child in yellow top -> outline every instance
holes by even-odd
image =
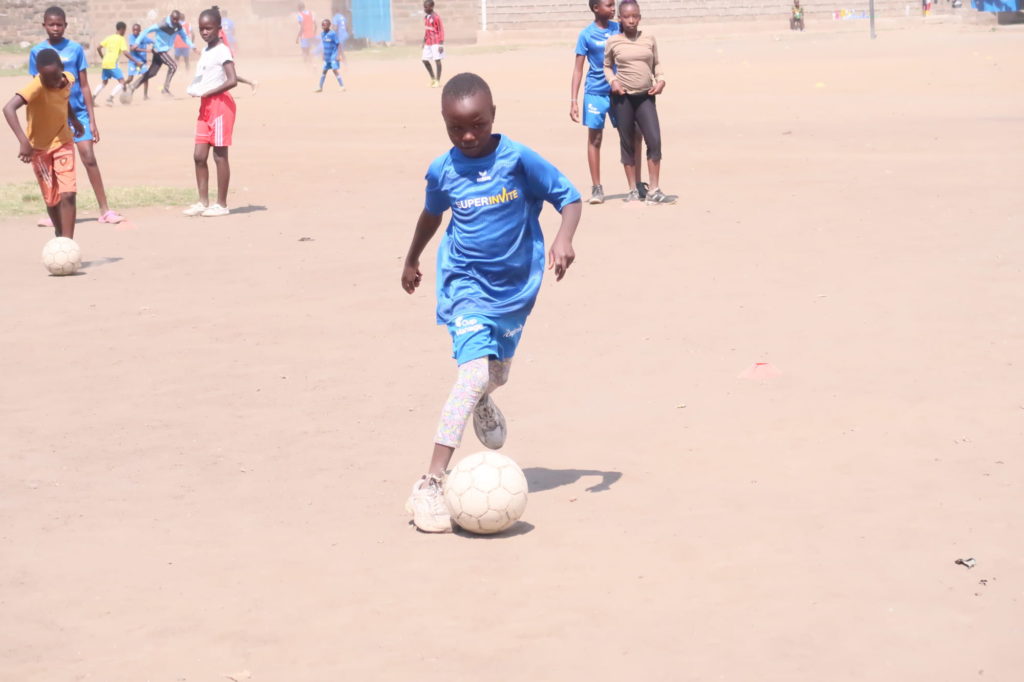
[[[125,80],[122,72],[118,65],[120,55],[124,53],[128,60],[140,67],[144,64],[132,54],[124,36],[127,27],[125,22],[117,22],[115,27],[116,32],[110,35],[99,44],[97,51],[102,61],[101,83],[93,92],[93,99],[97,98],[109,80],[113,79],[117,80],[118,84],[107,98],[107,105],[111,107],[114,98],[125,88]]]
[[[73,238],[76,212],[75,150],[71,126],[77,135],[83,134],[83,127],[69,104],[70,89],[76,77],[65,70],[59,55],[54,49],[44,49],[37,54],[36,64],[39,74],[27,85],[17,92],[3,108],[4,116],[20,144],[18,156],[21,161],[32,164],[57,237]],[[20,123],[16,111],[23,106],[27,107],[27,136]]]

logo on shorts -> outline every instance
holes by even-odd
[[[511,338],[517,335],[521,332],[523,328],[522,323],[518,327],[511,329],[506,330],[503,335],[504,338]]]
[[[491,180],[493,178],[489,175],[487,170],[483,170],[478,172],[478,177],[476,181],[479,182],[486,182]]]
[[[598,116],[602,115],[602,112],[594,106],[594,104],[588,102],[587,107],[587,112],[592,115],[596,115]]]
[[[475,318],[466,318],[459,316],[454,319],[454,325],[456,328],[455,336],[461,336],[470,333],[482,330],[485,326]]]

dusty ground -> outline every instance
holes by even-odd
[[[508,537],[424,536],[407,527],[402,502],[428,456],[435,420],[454,374],[446,333],[434,325],[431,286],[408,298],[399,288],[400,264],[420,205],[427,162],[447,148],[437,99],[416,59],[352,61],[348,93],[312,94],[316,66],[247,60],[239,71],[262,82],[256,97],[240,91],[231,201],[239,214],[220,220],[184,219],[176,207],[133,210],[126,230],[83,219],[76,235],[89,266],[76,278],[49,278],[37,260],[47,234],[30,218],[0,219],[0,407],[3,449],[0,464],[0,679],[127,681],[541,680],[928,681],[1019,680],[1024,672],[1024,440],[1023,151],[1022,31],[933,26],[881,34],[789,34],[663,42],[669,88],[660,102],[666,148],[663,186],[683,196],[677,207],[587,206],[576,244],[579,259],[564,282],[547,281],[500,403],[511,421],[507,453],[525,468],[533,489],[523,522]],[[450,54],[446,74],[475,69],[495,86],[499,130],[536,148],[588,190],[583,131],[568,121],[569,47],[541,47],[491,53]],[[108,183],[190,186],[194,103],[184,98],[102,110],[100,160]],[[28,180],[10,135],[4,135],[0,182]],[[623,191],[611,135],[604,154],[606,190]],[[759,360],[784,372],[767,383],[736,379]]]

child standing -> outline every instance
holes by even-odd
[[[4,116],[20,144],[18,156],[22,162],[31,163],[57,237],[63,236],[73,239],[76,215],[75,149],[69,123],[71,122],[78,136],[85,132],[70,104],[70,93],[76,77],[65,70],[57,50],[45,49],[35,54],[35,64],[38,74],[4,106]],[[16,113],[22,105],[27,107],[27,136],[22,128]]]
[[[561,225],[548,254],[547,265],[560,281],[574,260],[572,241],[581,213],[580,194],[561,172],[533,151],[501,135],[492,134],[495,109],[489,87],[477,74],[459,73],[443,87],[441,111],[453,148],[436,159],[428,169],[425,206],[418,220],[401,275],[402,288],[411,295],[423,280],[418,258],[440,226],[443,212],[451,208],[453,216],[440,242],[437,260],[437,323],[446,325],[452,338],[459,375],[442,412],[427,473],[417,481],[407,504],[416,528],[426,532],[451,532],[451,521],[442,497],[443,476],[472,413],[476,434],[487,448],[498,449],[504,444],[507,423],[491,397],[491,392],[507,382],[511,361],[540,288],[545,266],[544,241],[538,217],[545,200],[561,213]]]
[[[651,187],[646,196],[646,204],[675,203],[676,197],[663,194],[660,188],[661,139],[655,97],[664,90],[665,83],[654,37],[638,30],[641,15],[637,0],[622,0],[619,6],[619,16],[622,33],[611,37],[605,45],[604,71],[611,88],[611,104],[619,123],[621,158],[631,190],[624,201],[639,200],[636,183],[640,166],[635,162],[633,125],[639,126],[646,144]]]
[[[146,72],[146,62],[148,58],[148,53],[152,51],[153,41],[141,32],[141,25],[136,23],[132,28],[132,35],[129,39],[130,53],[135,59],[128,67],[128,76],[125,82],[125,86],[130,86],[135,76],[140,76]],[[148,82],[144,86],[144,99],[148,101]],[[121,98],[122,103],[128,103],[130,99],[127,94],[123,94]]]
[[[43,25],[49,39],[34,46],[30,52],[28,75],[38,75],[37,60],[39,52],[48,49],[55,50],[68,71],[74,76],[69,94],[69,102],[77,120],[81,123],[83,132],[75,135],[74,142],[84,164],[100,210],[99,223],[119,224],[125,218],[109,208],[102,178],[93,146],[101,140],[96,121],[92,95],[88,82],[87,59],[81,45],[64,37],[67,24],[64,10],[55,6],[44,10]],[[42,224],[49,226],[53,219],[47,218]]]
[[[118,63],[121,54],[125,53],[130,62],[140,67],[142,63],[129,51],[129,47],[124,35],[127,27],[124,22],[117,22],[114,33],[103,40],[96,49],[102,61],[101,83],[92,94],[94,99],[98,96],[109,80],[116,79],[118,83],[107,100],[108,105],[113,105],[113,98],[119,94],[125,85],[125,80]]]
[[[423,7],[425,15],[424,17],[425,31],[423,43],[422,58],[423,63],[431,78],[431,87],[440,87],[442,71],[441,61],[444,54],[444,32],[443,23],[440,17],[434,10],[434,0],[424,0]],[[431,60],[436,64],[436,77],[431,66]]]
[[[304,61],[309,61],[311,47],[315,38],[315,24],[313,15],[311,11],[306,9],[304,3],[299,2],[297,6],[296,20],[299,25],[296,41],[300,46]]]
[[[610,87],[603,70],[605,44],[610,37],[620,32],[619,24],[611,20],[615,14],[615,0],[590,0],[589,6],[594,16],[594,22],[580,32],[575,51],[576,56],[571,84],[570,117],[574,122],[581,122],[578,100],[580,84],[583,79],[584,65],[587,64],[583,103],[584,111],[581,123],[588,128],[587,151],[588,164],[592,181],[592,193],[588,203],[599,204],[604,203],[604,194],[600,172],[600,153],[606,116],[611,119],[612,126],[617,127],[616,115],[610,108]],[[638,128],[635,132],[635,151],[638,164],[641,151],[641,137]],[[646,197],[646,185],[638,181],[636,185],[641,198]]]
[[[345,87],[339,71],[340,66],[337,58],[337,54],[340,44],[339,36],[335,31],[331,30],[331,21],[325,18],[322,22],[322,32],[321,37],[324,61],[323,68],[318,88],[314,91],[318,93],[322,92],[327,73],[329,70],[333,72],[342,91],[345,91]]]
[[[228,215],[227,198],[230,175],[228,148],[231,144],[236,111],[235,101],[228,91],[238,85],[234,61],[231,51],[220,39],[221,19],[218,9],[212,8],[201,12],[198,23],[200,35],[207,45],[200,56],[195,77],[187,89],[188,94],[201,99],[195,139],[194,159],[199,201],[183,211],[188,216],[218,217]],[[213,149],[218,182],[217,203],[209,205],[209,176],[208,159],[211,146]]]
[[[190,55],[192,48],[192,28],[183,13],[181,16],[181,27],[183,35],[188,37],[188,44],[185,39],[180,35],[175,35],[173,44],[174,56],[175,61],[179,63],[183,60],[185,64],[186,72],[190,67]]]

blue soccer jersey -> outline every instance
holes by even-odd
[[[48,41],[40,42],[30,50],[28,71],[30,76],[36,76],[39,72],[36,66],[37,53],[45,49],[52,49],[57,51],[63,63],[64,70],[72,73],[75,77],[69,96],[69,103],[74,112],[86,111],[86,106],[80,83],[80,72],[86,70],[88,66],[86,55],[81,45],[64,37],[56,46]]]
[[[132,56],[144,63],[147,61],[147,54],[145,48],[154,44],[152,39],[141,33],[137,36],[133,35],[128,38]]]
[[[545,249],[539,216],[545,200],[559,210],[580,199],[580,193],[562,173],[532,150],[503,136],[496,136],[499,144],[494,152],[482,158],[469,158],[455,147],[436,159],[427,170],[425,210],[438,216],[450,208],[452,216],[439,245],[437,261],[437,323],[446,324],[459,315],[472,314],[503,316],[516,313],[529,314],[535,302],[545,269]]]
[[[585,79],[584,94],[608,95],[610,91],[610,86],[604,74],[605,44],[610,37],[621,32],[618,22],[610,21],[607,28],[602,28],[593,22],[580,32],[577,42],[575,54],[586,56],[589,66]]]
[[[326,63],[336,59],[338,48],[340,42],[338,34],[333,30],[322,32],[320,37],[322,42],[323,56]]]

